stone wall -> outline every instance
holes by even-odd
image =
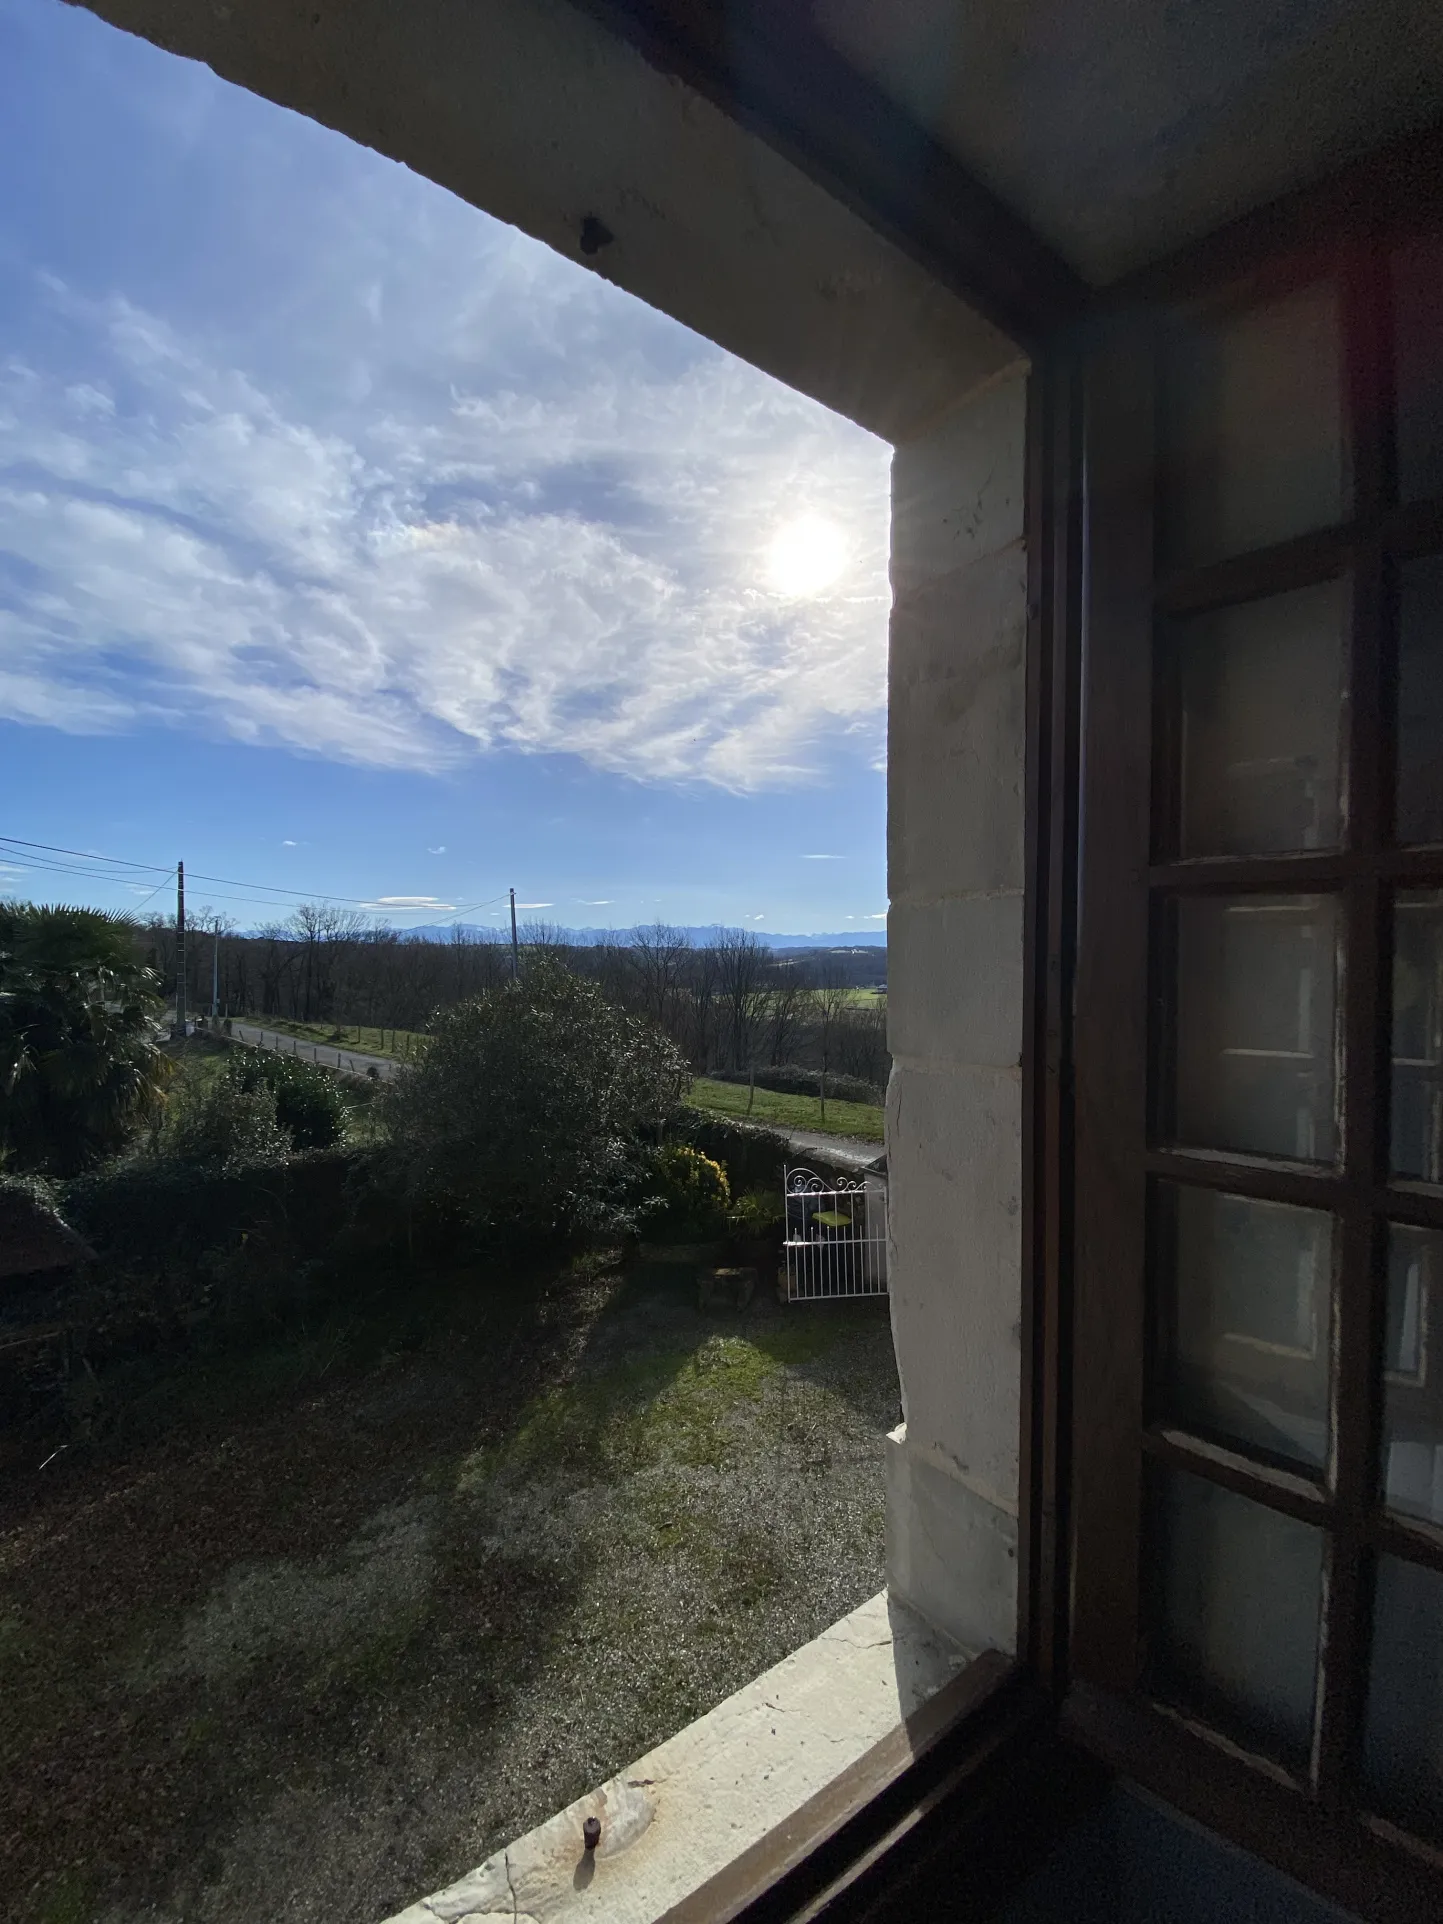
[[[892,1235],[892,1316],[906,1419],[888,1447],[889,1582],[895,1594],[966,1645],[1015,1648],[1021,1301],[1021,1074],[1023,958],[1026,559],[1023,536],[1026,367],[1003,372],[921,433],[900,441],[894,453],[889,743],[889,1032],[894,1059],[887,1113]]]

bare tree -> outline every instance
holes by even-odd
[[[774,1066],[795,1060],[802,1031],[805,1000],[802,973],[793,961],[788,959],[775,962],[767,1002],[767,1050],[769,1062]]]
[[[524,960],[533,957],[550,957],[564,962],[572,951],[565,930],[555,923],[540,919],[522,924],[517,933]]]
[[[726,1035],[732,1069],[749,1067],[754,1061],[757,1034],[766,1012],[771,952],[750,930],[722,930],[714,944],[717,956],[719,994],[725,1015]]]
[[[721,967],[719,950],[714,942],[694,950],[688,973],[689,982],[688,1033],[683,1044],[694,1067],[700,1070],[710,1068],[720,1055],[718,1011]]]
[[[851,1005],[852,991],[847,982],[845,972],[834,957],[825,957],[814,971],[813,985],[809,998],[816,1027],[820,1062],[820,1103],[822,1118],[825,1122],[826,1086],[828,1073],[832,1069],[838,1034]]]
[[[878,996],[858,1006],[854,1004],[847,1009],[837,1028],[835,1042],[836,1065],[844,1073],[878,1085],[885,1084],[890,1068],[886,1029],[887,1022],[885,998]]]
[[[636,1009],[676,1038],[687,993],[687,968],[692,953],[690,940],[683,930],[660,922],[633,930],[628,957],[636,986]]]

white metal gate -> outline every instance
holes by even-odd
[[[821,1177],[806,1168],[794,1168],[784,1173],[785,1234],[784,1249],[787,1300],[794,1301],[884,1295],[887,1290],[887,1189],[885,1173],[868,1171],[856,1179],[837,1176]]]

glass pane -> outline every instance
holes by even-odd
[[[1391,1163],[1396,1175],[1437,1183],[1443,1180],[1443,1078],[1440,1074],[1440,1059],[1443,1055],[1443,891],[1417,891],[1400,894],[1396,902],[1392,1040]]]
[[[1335,845],[1339,836],[1339,740],[1346,589],[1335,581],[1248,604],[1230,607],[1178,624],[1181,773],[1180,852],[1185,855],[1249,854],[1310,849]]]
[[[1339,315],[1336,289],[1324,281],[1239,313],[1191,325],[1178,336],[1169,363],[1171,558],[1192,565],[1264,546],[1343,520],[1346,514]]]
[[[1159,1413],[1168,1420],[1319,1469],[1327,1457],[1332,1226],[1326,1213],[1192,1188],[1162,1185],[1159,1194],[1161,1233],[1157,1359]]]
[[[1399,487],[1402,500],[1415,500],[1443,494],[1443,298],[1443,236],[1434,235],[1399,248],[1393,259],[1393,288]]]
[[[1402,843],[1443,843],[1443,556],[1408,562],[1401,570],[1400,586],[1397,838]]]
[[[1151,1687],[1159,1694],[1197,1712],[1213,1724],[1299,1764],[1309,1755],[1312,1729],[1323,1545],[1322,1532],[1184,1472],[1167,1470],[1157,1478],[1154,1509],[1156,1587],[1149,1662]]]
[[[1384,1371],[1384,1489],[1388,1507],[1401,1514],[1443,1524],[1443,1384],[1438,1359],[1431,1351],[1432,1324],[1443,1274],[1443,1234],[1402,1225],[1389,1227],[1389,1284]]]
[[[1195,898],[1177,903],[1176,1087],[1175,1138],[1190,1145],[1271,1156],[1327,1161],[1335,1154],[1334,998],[1336,967],[1336,902],[1329,896]]]
[[[1378,1561],[1364,1764],[1370,1798],[1376,1810],[1430,1840],[1443,1843],[1443,1575],[1386,1555]]]

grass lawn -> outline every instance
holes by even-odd
[[[857,986],[844,991],[844,997],[849,1006],[861,1008],[870,1008],[886,1002],[886,990],[867,986]],[[808,995],[815,995],[816,991],[807,991]]]
[[[351,1024],[304,1023],[273,1016],[247,1015],[236,1019],[315,1043],[352,1048],[363,1053],[403,1060],[412,1059],[428,1039],[423,1034],[406,1030]]]
[[[367,1924],[446,1883],[728,1694],[863,1600],[883,1583],[883,1435],[900,1413],[885,1301],[700,1312],[688,1273],[608,1271],[597,1262],[523,1281],[504,1271],[375,1280],[305,1331],[243,1353],[102,1375],[95,1443],[74,1442],[45,1467],[13,1462],[0,1481],[0,1916],[34,1924],[242,1924],[284,1916],[288,1924]]]
[[[694,1079],[688,1099],[693,1106],[713,1113],[750,1120],[762,1124],[809,1130],[879,1142],[884,1140],[884,1110],[877,1105],[827,1100],[825,1120],[822,1120],[819,1098],[756,1089],[749,1110],[749,1097],[754,1094],[744,1085],[720,1082],[705,1078]]]

